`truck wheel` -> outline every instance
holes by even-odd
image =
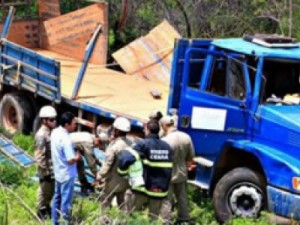
[[[222,223],[226,222],[231,218],[235,216],[246,217],[255,217],[259,216],[260,211],[266,207],[265,203],[266,199],[264,190],[265,190],[264,180],[261,175],[245,167],[241,167],[232,170],[226,174],[219,180],[213,193],[213,203],[216,214],[217,220]]]
[[[34,114],[30,103],[28,99],[26,96],[18,94],[5,94],[3,98],[0,103],[0,122],[4,129],[11,133],[11,134],[15,134],[17,131],[22,132],[26,134],[29,134],[31,130],[31,127]]]

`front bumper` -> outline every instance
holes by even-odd
[[[296,194],[285,191],[274,187],[268,186],[267,187],[268,206],[268,210],[279,216],[295,220],[300,220],[300,194]]]

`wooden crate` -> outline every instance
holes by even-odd
[[[99,37],[93,53],[89,62],[96,64],[105,64],[107,59],[108,39],[108,28],[107,7],[107,3],[98,3],[70,13],[44,21],[41,27],[41,47],[79,60],[83,60],[86,46],[97,26],[101,24],[103,29],[103,33]]]

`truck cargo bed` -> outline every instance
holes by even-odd
[[[101,109],[103,111],[125,116],[142,122],[146,121],[150,112],[156,110],[166,111],[169,93],[169,87],[167,86],[142,79],[135,76],[128,75],[112,70],[106,68],[100,65],[90,64],[87,69],[80,90],[78,94],[78,98],[74,101]],[[60,62],[61,78],[61,94],[63,98],[70,100],[73,90],[82,62],[44,49],[35,49],[33,50],[45,56],[55,59]],[[151,96],[150,91],[152,88],[161,91],[162,95],[162,99],[155,99]]]

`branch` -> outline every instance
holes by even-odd
[[[257,18],[261,18],[270,19],[272,21],[276,22],[281,32],[281,34],[284,34],[284,32],[281,26],[280,19],[277,18],[273,16],[269,15],[263,15],[255,17]]]
[[[124,27],[127,17],[128,5],[128,0],[122,0],[122,7],[120,16],[117,29],[117,32],[121,32]]]
[[[181,11],[184,17],[185,21],[187,28],[186,26],[187,37],[190,38],[191,36],[191,28],[190,21],[189,21],[187,13],[184,7],[180,1],[181,0],[175,0],[178,6],[178,7]]]
[[[292,34],[292,30],[293,20],[292,22],[293,18],[293,9],[292,4],[293,6],[292,0],[289,0],[289,32],[288,34],[290,38]]]
[[[260,18],[267,19],[274,21],[279,24],[280,22],[280,20],[274,16],[270,15],[259,15],[261,16],[257,16],[256,18]]]

